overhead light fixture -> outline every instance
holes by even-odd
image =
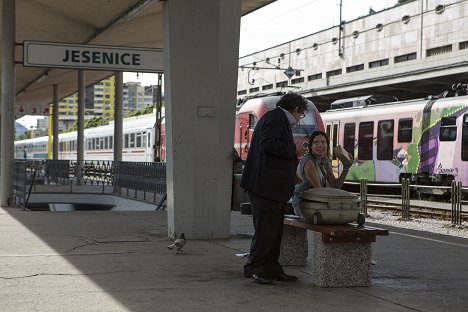
[[[155,0],[142,0],[136,5],[124,14],[123,19],[128,22],[138,16],[141,12],[145,10],[147,6],[148,6]]]

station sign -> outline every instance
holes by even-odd
[[[159,73],[163,72],[163,53],[162,49],[120,47],[116,46],[88,45],[69,44],[48,42],[23,41],[23,65],[35,67],[63,68],[116,71]]]
[[[14,105],[14,116],[33,115],[44,115],[48,116],[49,114],[49,104],[36,104],[32,105]]]

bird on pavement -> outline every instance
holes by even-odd
[[[174,243],[168,246],[167,247],[167,248],[172,250],[175,247],[177,249],[176,254],[178,254],[185,245],[186,243],[185,235],[183,232],[179,238],[178,239],[176,234],[174,235],[175,237]]]

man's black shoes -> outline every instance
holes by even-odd
[[[299,279],[296,276],[290,275],[283,273],[280,274],[272,277],[273,280],[282,281],[296,281]]]
[[[272,284],[272,280],[264,274],[260,273],[253,273],[251,277],[254,282],[260,284]]]

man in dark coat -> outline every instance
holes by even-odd
[[[294,143],[291,127],[302,119],[307,108],[307,100],[299,94],[293,93],[286,93],[278,102],[276,108],[268,112],[260,119],[255,128],[240,185],[248,191],[251,204],[253,221],[255,232],[252,242],[248,261],[244,267],[244,275],[261,284],[271,284],[273,279],[282,280],[297,280],[297,277],[285,274],[283,269],[278,261],[281,243],[283,226],[283,205],[290,199],[293,194],[296,179],[297,155],[305,153],[305,148],[299,143]]]

